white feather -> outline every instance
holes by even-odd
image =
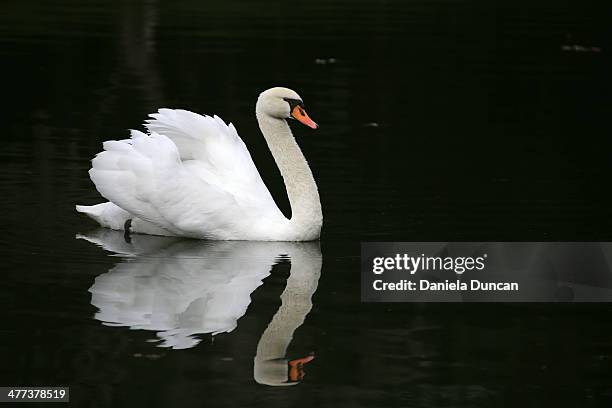
[[[283,217],[258,173],[249,153],[233,126],[228,126],[218,117],[207,117],[183,110],[160,109],[147,124],[150,135],[132,129],[130,139],[104,142],[104,150],[93,159],[90,176],[98,191],[115,206],[104,206],[105,216],[100,216],[101,208],[97,206],[77,206],[77,210],[88,214],[102,225],[115,229],[121,229],[127,219],[138,218],[132,224],[132,231],[150,233],[151,228],[158,227],[158,235],[178,235],[199,238],[224,239],[241,239],[260,232],[260,220],[273,218],[281,223]],[[249,226],[250,231],[244,231],[243,225]]]

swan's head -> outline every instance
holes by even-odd
[[[295,119],[313,129],[317,129],[318,125],[308,116],[305,110],[304,104],[300,96],[294,91],[290,89],[281,87],[273,87],[261,93],[258,99],[256,110],[275,118],[284,119]]]

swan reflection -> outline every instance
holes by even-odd
[[[160,340],[160,346],[176,349],[191,348],[200,342],[196,334],[230,332],[237,327],[237,322],[246,312],[251,301],[250,294],[260,286],[280,257],[287,256],[291,263],[291,271],[281,298],[282,304],[260,338],[254,365],[254,377],[257,382],[269,385],[293,385],[303,378],[303,366],[315,357],[309,356],[290,361],[286,359],[286,352],[295,331],[303,322],[312,307],[311,297],[316,290],[322,263],[319,243],[224,241],[200,241],[154,236],[134,235],[128,244],[121,232],[102,229],[91,234],[78,236],[109,251],[127,256],[108,272],[98,276],[90,289],[92,295],[91,303],[98,308],[95,318],[106,324],[155,331]]]

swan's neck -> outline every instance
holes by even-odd
[[[289,222],[291,231],[295,236],[292,240],[312,240],[318,238],[322,224],[322,211],[317,186],[310,168],[287,123],[284,119],[275,118],[256,109],[256,112],[260,128],[284,180],[292,212],[292,216]]]

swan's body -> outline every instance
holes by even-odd
[[[146,124],[149,135],[133,130],[130,139],[104,142],[104,150],[94,158],[89,174],[97,189],[109,202],[91,206],[77,206],[77,211],[85,213],[105,227],[121,230],[128,226],[131,232],[157,235],[180,236],[204,239],[225,240],[304,241],[319,239],[322,222],[322,213],[317,187],[308,164],[292,134],[286,119],[292,117],[316,129],[316,124],[305,114],[300,96],[286,88],[272,88],[262,93],[257,101],[256,114],[260,128],[284,179],[292,211],[292,219],[287,219],[280,211],[260,176],[246,147],[232,124],[227,125],[218,117],[203,116],[184,110],[160,109]]]

